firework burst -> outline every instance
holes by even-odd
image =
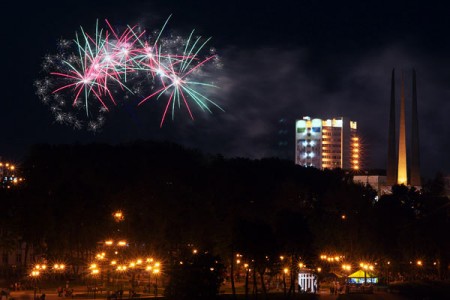
[[[43,60],[43,69],[47,75],[43,78],[35,82],[36,92],[42,102],[50,106],[57,122],[70,125],[77,129],[86,127],[90,130],[96,131],[103,125],[106,113],[123,101],[136,101],[140,106],[152,99],[156,100],[165,99],[166,103],[162,115],[160,127],[164,122],[170,109],[173,120],[176,108],[185,107],[190,117],[194,119],[191,105],[194,104],[204,111],[212,112],[211,106],[222,109],[202,92],[203,88],[212,88],[216,86],[200,80],[205,73],[204,66],[218,60],[216,53],[202,54],[209,39],[204,40],[200,37],[194,37],[192,32],[187,39],[172,36],[164,37],[163,32],[169,18],[163,27],[153,35],[148,35],[137,26],[128,26],[122,31],[115,30],[111,24],[105,19],[106,28],[100,28],[97,21],[94,34],[88,34],[81,26],[73,41],[61,40],[58,44],[58,54],[48,55]]]
[[[215,53],[202,58],[199,54],[210,39],[201,42],[201,37],[193,38],[193,31],[188,39],[183,42],[184,46],[182,50],[178,48],[179,53],[171,51],[167,53],[155,52],[152,57],[157,57],[158,61],[152,59],[149,64],[143,64],[151,74],[155,74],[159,83],[159,88],[140,101],[138,105],[141,105],[150,99],[155,98],[157,99],[164,95],[168,99],[163,113],[160,126],[162,126],[170,107],[172,114],[172,118],[174,118],[175,107],[185,106],[191,118],[193,119],[192,111],[189,102],[193,102],[203,110],[211,112],[210,105],[213,105],[220,109],[222,109],[205,95],[198,91],[198,87],[215,87],[214,85],[196,80],[195,78],[200,76],[202,66],[213,60],[218,59]]]

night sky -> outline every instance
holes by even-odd
[[[0,118],[3,129],[0,141],[0,155],[5,159],[21,161],[31,145],[37,143],[80,143],[103,142],[115,144],[140,139],[167,140],[214,154],[255,158],[276,156],[294,160],[294,121],[305,116],[325,118],[343,116],[357,121],[366,153],[365,168],[385,168],[386,162],[391,69],[396,68],[398,83],[401,70],[405,73],[407,104],[410,108],[410,85],[412,69],[417,70],[417,80],[422,171],[426,177],[433,177],[438,170],[450,174],[450,130],[448,124],[450,106],[450,7],[428,1],[247,1],[114,1],[81,1],[36,1],[32,5],[19,1],[12,2],[2,10],[2,94],[0,104]],[[226,112],[214,109],[212,115],[194,108],[195,121],[191,120],[185,109],[176,110],[174,122],[169,118],[161,130],[159,125],[164,105],[162,100],[137,108],[130,104],[111,111],[102,130],[96,133],[75,130],[70,127],[56,123],[48,107],[41,103],[35,93],[34,81],[43,75],[41,65],[44,55],[55,53],[57,41],[62,38],[72,39],[79,26],[93,30],[96,20],[107,20],[116,25],[138,24],[149,29],[159,29],[170,14],[172,16],[166,31],[186,36],[195,28],[199,35],[212,38],[208,45],[217,49],[222,66],[212,74],[218,87],[210,95]],[[280,140],[287,140],[290,146],[288,151],[277,145]],[[280,138],[278,131],[286,129],[289,135]]]

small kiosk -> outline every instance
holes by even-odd
[[[303,270],[298,273],[298,282],[299,292],[308,293],[314,293],[318,292],[318,276],[313,271],[309,270]]]
[[[347,277],[347,283],[345,293],[360,293],[369,294],[373,293],[374,287],[372,286],[378,282],[378,277],[374,273],[362,270],[360,270],[352,274]]]
[[[348,276],[348,283],[353,284],[374,284],[378,283],[378,278],[374,273],[362,270],[358,270],[358,271]]]

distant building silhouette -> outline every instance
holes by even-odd
[[[380,172],[379,172],[375,170],[373,171],[367,171],[361,172],[358,174],[353,175],[353,182],[356,183],[363,184],[363,185],[372,187],[377,193],[378,196],[380,196],[387,193],[391,193],[386,188],[386,176]]]
[[[282,159],[288,159],[292,160],[293,151],[292,150],[292,137],[290,128],[291,124],[288,119],[283,117],[283,118],[278,119],[277,125],[276,142],[275,148],[276,156]]]

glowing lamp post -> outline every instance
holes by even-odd
[[[56,271],[63,271],[65,269],[65,265],[63,264],[54,264],[53,269]]]
[[[416,275],[419,279],[422,275],[421,274],[421,270],[423,266],[423,261],[421,260],[417,260],[416,263],[417,267],[418,267],[416,272],[414,273],[418,275]]]
[[[368,264],[364,263],[361,263],[360,266],[364,271],[364,282],[366,285],[367,281],[367,272],[368,270],[373,271],[374,269],[373,265]]]
[[[149,273],[149,277],[148,290],[150,294],[151,292],[151,276],[153,269],[154,268],[150,265],[147,265],[145,270]]]
[[[346,272],[350,272],[352,268],[351,265],[347,264],[342,264],[342,269],[346,274],[346,284],[348,281],[348,273]]]
[[[45,271],[47,267],[45,264],[37,264],[36,266],[35,264],[34,270],[40,270]]]
[[[97,282],[97,277],[100,272],[100,270],[96,268],[95,268],[91,270],[91,275],[92,275],[94,279],[94,283],[93,294],[94,299],[96,298]]]
[[[59,264],[57,263],[53,265],[53,268],[52,268],[55,273],[59,274],[59,275],[55,275],[55,279],[56,277],[57,276],[58,276],[60,280],[62,279],[63,275],[62,275],[64,271],[66,266],[63,264]]]
[[[157,268],[153,270],[153,274],[155,274],[155,297],[157,297],[158,291],[158,275],[160,271],[158,268]],[[159,263],[155,263],[155,267],[158,267],[159,267],[159,266]],[[158,264],[158,265],[158,266],[156,266],[157,265]]]
[[[42,272],[46,271],[47,267],[45,264],[36,264],[33,269],[30,275],[34,280],[35,285],[34,288],[34,298],[36,298],[37,286],[37,282],[38,278],[42,273]]]
[[[115,212],[114,211],[113,216],[115,221],[118,222],[122,222],[124,219],[124,215],[122,211],[119,210]]]
[[[343,270],[346,271],[351,271],[351,265],[345,264],[343,264],[342,267]]]
[[[284,295],[286,296],[287,291],[286,288],[286,274],[288,274],[289,270],[288,268],[284,268],[283,271],[283,281]]]
[[[119,278],[119,274],[122,273],[126,272],[127,270],[127,266],[123,265],[118,265],[120,266],[117,266],[116,270],[118,274],[117,276],[116,283],[117,287],[119,284],[118,285]],[[121,288],[122,290],[122,287]]]
[[[38,270],[33,270],[30,275],[33,279],[34,283],[34,299],[36,299],[37,287],[37,280],[40,275],[40,271]]]

